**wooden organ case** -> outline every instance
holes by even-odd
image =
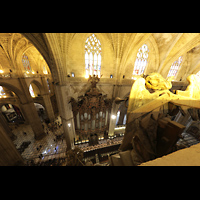
[[[89,145],[93,145],[98,144],[98,140],[102,139],[107,138],[108,131],[109,127],[110,115],[112,106],[112,102],[111,99],[107,99],[106,96],[108,95],[102,95],[96,87],[96,85],[100,79],[99,77],[94,75],[89,77],[88,81],[90,81],[92,85],[92,86],[89,91],[86,92],[84,96],[82,96],[78,97],[78,101],[77,101],[73,98],[71,98],[72,109],[74,118],[75,128],[76,133],[75,144],[89,142]]]

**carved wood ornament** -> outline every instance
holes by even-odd
[[[75,141],[89,141],[91,137],[95,135],[99,138],[103,138],[106,131],[108,131],[109,127],[110,111],[111,113],[112,104],[111,100],[106,98],[107,95],[103,95],[96,87],[96,85],[99,81],[101,79],[97,76],[93,75],[93,78],[91,75],[88,80],[91,84],[91,86],[90,90],[86,92],[84,96],[82,96],[78,97],[78,101],[77,101],[73,98],[71,98],[72,109],[74,117],[75,127],[76,133],[76,137]]]

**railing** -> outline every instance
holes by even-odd
[[[24,73],[24,75],[20,76],[19,74],[13,73],[0,73],[0,78],[12,78],[27,77],[48,77],[51,75],[49,74],[39,74],[35,73],[37,74],[33,73],[35,74],[31,73],[27,74],[28,73]]]
[[[65,159],[65,162],[67,162],[66,157],[66,151],[64,151],[62,152],[49,154],[47,155],[43,155],[43,156],[39,158],[39,156],[35,156],[28,159],[26,158],[23,159],[25,160],[27,165],[31,165],[31,161],[32,163],[33,161],[34,165],[42,164],[44,162],[48,162],[49,160],[58,159]],[[101,145],[96,145],[92,147],[94,148],[86,150],[82,147],[78,145],[75,145],[84,151],[85,153],[89,151],[93,152],[94,151],[98,149],[103,149],[101,148],[109,147],[117,145],[121,143],[121,140],[117,141],[114,142],[116,143],[106,144],[105,146]],[[116,150],[110,150],[112,151],[105,152],[103,153],[102,151],[101,156],[105,156],[109,154],[115,153],[118,151]],[[92,156],[85,156],[87,157],[83,159],[84,161],[88,159],[93,159],[96,157]],[[85,165],[82,162],[80,163],[83,165]],[[62,154],[64,155],[61,155]]]

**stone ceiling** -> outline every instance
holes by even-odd
[[[177,77],[178,81],[181,76],[183,81],[191,73],[197,73],[200,69],[200,33],[96,33],[102,44],[102,54],[105,49],[104,59],[105,58],[104,66],[102,65],[102,71],[107,67],[116,79],[112,79],[119,84],[122,80],[121,74],[129,73],[125,76],[129,79],[129,75],[133,69],[137,51],[144,43],[147,43],[151,53],[149,56],[149,63],[152,65],[148,67],[148,72],[156,71],[160,73],[165,77],[167,76],[171,64],[180,56],[185,56],[185,60],[181,69]],[[31,59],[34,60],[36,66],[41,59],[41,55],[44,57],[51,71],[54,80],[64,84],[67,79],[67,74],[73,70],[77,73],[77,77],[84,77],[84,62],[83,58],[84,50],[81,50],[83,44],[89,33],[10,33],[0,33],[0,66],[4,69],[11,68],[15,70],[20,70],[21,65],[20,62],[21,56],[25,51]],[[104,78],[108,77],[105,69],[105,74]]]

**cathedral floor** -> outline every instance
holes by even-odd
[[[26,165],[33,165],[29,163],[33,161],[34,161],[34,164],[39,165],[42,163],[48,162],[50,160],[58,159],[63,160],[63,162],[58,164],[61,165],[66,166],[66,149],[67,147],[66,142],[63,136],[63,127],[61,126],[54,129],[54,131],[51,131],[51,129],[47,127],[48,126],[44,123],[43,122],[44,130],[46,134],[47,135],[40,140],[35,140],[34,135],[34,134],[30,125],[21,124],[16,128],[12,131],[15,136],[17,136],[15,140],[13,142],[18,150],[25,161]],[[88,143],[81,144],[77,145],[74,146],[76,146],[83,150],[84,152],[93,151],[96,149],[103,148],[107,146],[111,146],[113,145],[120,144],[122,140],[123,137],[118,137],[111,140],[101,140],[98,145],[90,146],[88,146]],[[57,122],[55,123],[61,124],[61,120],[59,116],[56,121],[53,123]],[[113,152],[108,152],[111,153]],[[91,159],[93,158],[92,156]]]
[[[17,128],[12,131],[17,137],[13,142],[23,158],[26,164],[33,160],[35,164],[40,163],[55,159],[59,159],[63,161],[59,165],[66,166],[66,149],[67,147],[65,139],[63,137],[63,127],[59,126],[53,131],[50,130],[45,123],[43,123],[46,136],[40,140],[35,140],[34,135],[32,128],[28,125],[20,124]],[[109,146],[120,144],[122,141],[123,137],[117,137],[112,140],[101,140],[98,145],[92,146],[88,146],[88,143],[83,144],[75,145],[83,150],[84,152],[93,151],[96,149],[103,148]],[[185,132],[182,133],[183,139],[178,140],[177,144],[183,144],[187,147],[200,143],[196,138],[189,134]],[[61,120],[59,116],[56,120],[57,124],[61,124]],[[109,154],[111,153],[113,152],[109,152]],[[104,154],[107,155],[107,153]]]
[[[63,131],[63,130],[62,126],[57,128],[53,132],[47,128],[47,124],[43,123],[46,136],[44,137],[40,140],[35,140],[34,135],[34,134],[30,125],[26,125],[22,124],[12,131],[17,137],[14,141],[13,141],[16,147],[21,154],[21,155],[24,159],[26,161],[33,159],[34,161],[38,162],[41,160],[43,161],[55,158],[65,157],[66,148],[66,144],[65,140],[61,138]],[[54,122],[60,122],[60,118],[59,118]]]

